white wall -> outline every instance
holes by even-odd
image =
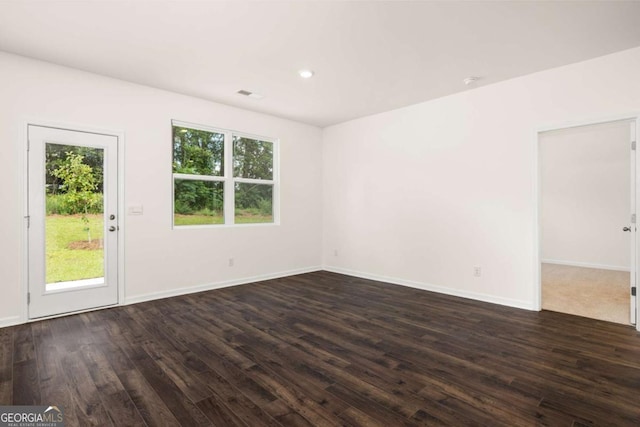
[[[324,260],[326,268],[491,301],[527,308],[536,308],[538,303],[536,252],[536,132],[540,127],[640,111],[640,47],[585,62],[534,74],[412,106],[355,120],[327,128],[323,130]],[[474,265],[482,268],[482,277],[473,277]]]
[[[630,121],[619,121],[589,126],[584,126],[541,133],[539,138],[541,198],[541,250],[543,262],[622,270],[630,270],[630,234],[622,231],[622,226],[628,226],[631,211],[630,194]]]
[[[22,265],[24,261],[23,221],[25,124],[29,120],[43,120],[125,132],[125,205],[144,205],[144,215],[124,217],[126,301],[135,301],[182,291],[193,286],[239,281],[318,268],[321,264],[321,132],[318,128],[205,101],[6,54],[0,53],[0,144],[3,162],[0,177],[0,325],[18,322],[24,306]],[[171,155],[171,118],[280,139],[281,189],[281,226],[270,226],[172,230]],[[229,267],[227,259],[235,257],[235,267]]]
[[[125,217],[126,295],[128,302],[181,291],[192,286],[235,281],[316,268],[323,262],[326,268],[520,307],[535,308],[537,299],[536,235],[536,131],[541,127],[640,111],[640,87],[635,79],[640,72],[640,48],[535,74],[327,128],[321,132],[318,128],[6,54],[0,54],[0,144],[5,162],[0,172],[0,325],[19,321],[24,306],[22,293],[24,172],[24,125],[30,119],[125,131],[126,205],[144,205],[145,215]],[[170,122],[171,118],[281,138],[282,226],[184,230],[171,230],[171,177]],[[482,277],[473,277],[473,266],[482,266]],[[227,267],[228,257],[235,257],[235,267]]]

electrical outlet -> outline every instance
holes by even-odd
[[[475,266],[474,269],[474,277],[480,277],[481,275],[481,267],[479,266]]]
[[[234,265],[234,258],[229,258],[228,263],[229,267],[233,267]]]

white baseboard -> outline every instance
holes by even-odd
[[[318,266],[267,274],[226,281],[210,283],[180,288],[134,296],[125,298],[124,305],[134,304],[149,301],[200,292],[262,281],[318,271],[322,270],[322,267]]]
[[[2,328],[16,325],[24,323],[24,322],[21,316],[9,316],[11,317],[0,318],[0,328]]]
[[[217,289],[279,278],[324,270],[331,272],[398,285],[465,298],[522,309],[536,310],[530,302],[500,297],[434,285],[391,277],[383,276],[330,266],[314,266],[300,269],[278,272],[232,280],[205,284],[134,296],[125,298],[124,305],[134,304],[149,301]],[[19,315],[10,317],[0,318],[0,327],[6,327],[25,323]]]
[[[580,267],[588,268],[609,270],[620,271],[624,271],[629,272],[631,268],[622,266],[616,266],[600,264],[596,264],[584,262],[568,261],[563,260],[547,259],[542,259],[541,262],[542,263],[561,265]]]
[[[485,302],[523,309],[537,311],[532,302],[506,298],[440,286],[391,277],[383,276],[330,266],[325,266],[323,269],[327,271],[366,279],[379,281],[397,285],[400,285],[423,290],[459,297]]]

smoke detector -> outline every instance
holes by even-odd
[[[464,79],[463,78],[463,83],[467,86],[468,86],[474,83],[480,79],[480,77],[474,76],[470,76]]]

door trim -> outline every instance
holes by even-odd
[[[539,134],[544,132],[593,125],[604,124],[617,121],[630,120],[635,121],[636,139],[640,138],[640,112],[615,115],[599,118],[553,124],[539,127],[533,130],[532,139],[532,148],[534,164],[533,171],[534,175],[533,184],[534,202],[533,222],[534,226],[533,235],[533,276],[534,282],[532,299],[534,310],[541,311],[542,293],[541,270],[541,262],[542,258],[540,241],[542,228],[540,223],[541,187],[541,166],[540,157]],[[639,215],[638,208],[640,204],[640,173],[638,173],[640,156],[638,147],[634,153],[636,162],[635,179],[635,206],[631,206]],[[638,279],[640,268],[640,230],[636,234],[635,262],[636,268],[636,288],[639,284]],[[640,331],[640,299],[637,292],[636,297],[636,330]]]
[[[116,304],[109,307],[122,305],[125,300],[125,247],[124,243],[125,239],[126,226],[124,201],[125,197],[125,175],[124,171],[125,159],[125,132],[121,130],[94,127],[85,124],[44,120],[35,118],[31,119],[27,118],[23,123],[21,136],[23,143],[22,155],[23,199],[22,256],[22,270],[21,291],[22,300],[20,321],[16,324],[21,324],[101,309],[99,308],[78,311],[71,313],[42,317],[35,319],[29,319],[27,298],[29,290],[28,223],[29,201],[28,170],[28,126],[36,126],[97,134],[116,137],[118,145],[117,163],[118,167],[118,207],[117,214],[121,221],[119,221],[119,237],[117,247],[117,260],[118,300]]]

